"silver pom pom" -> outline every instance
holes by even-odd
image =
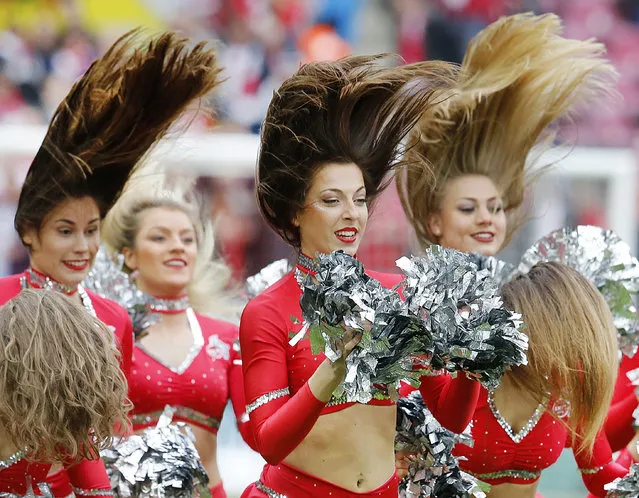
[[[636,353],[639,343],[639,321],[633,299],[639,290],[639,262],[631,255],[629,246],[612,231],[593,226],[578,226],[573,229],[565,228],[554,231],[541,239],[525,252],[518,267],[518,272],[527,273],[536,263],[552,261],[563,263],[573,268],[595,285],[605,298],[612,313],[617,330],[620,351],[628,356],[632,356]]]
[[[170,424],[174,410],[167,406],[156,427],[145,429],[142,435],[133,435],[119,440],[110,448],[100,453],[107,468],[114,496],[124,498],[173,498],[210,497],[208,486],[209,480],[193,442],[194,438],[188,427],[184,423]]]
[[[281,259],[269,264],[256,274],[247,278],[245,288],[247,296],[251,299],[258,295],[291,271],[293,267],[289,261],[285,259]]]

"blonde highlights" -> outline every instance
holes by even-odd
[[[500,19],[479,33],[471,42],[462,64],[458,69],[456,88],[441,91],[444,97],[440,105],[426,110],[410,137],[411,146],[406,153],[407,165],[397,177],[397,186],[403,206],[422,246],[438,242],[429,225],[431,216],[438,212],[447,181],[466,174],[483,175],[491,179],[502,196],[509,223],[505,244],[524,220],[517,212],[523,201],[526,188],[543,169],[538,167],[538,159],[554,142],[557,132],[555,124],[572,117],[585,104],[610,91],[617,74],[604,57],[604,46],[591,40],[582,41],[563,38],[561,20],[555,15],[520,14]]]
[[[531,394],[540,402],[550,394],[551,399],[563,398],[570,403],[570,414],[566,423],[573,435],[576,451],[591,451],[597,434],[602,428],[612,396],[617,370],[617,353],[616,332],[610,311],[603,297],[591,283],[570,267],[557,263],[538,263],[526,274],[517,276],[503,287],[502,296],[506,306],[522,314],[529,338],[528,365],[514,368],[508,375],[516,387]]]
[[[144,168],[130,180],[124,193],[108,214],[103,223],[101,233],[102,239],[111,251],[119,253],[126,247],[134,249],[143,213],[150,209],[159,208],[181,211],[189,217],[195,231],[198,248],[193,277],[187,288],[190,302],[194,309],[202,313],[211,313],[229,319],[234,319],[237,311],[232,301],[234,294],[229,288],[231,277],[231,270],[215,253],[215,242],[213,224],[210,218],[209,204],[202,199],[198,199],[189,181],[180,183],[179,181],[170,182],[166,175],[155,166],[151,165]]]
[[[109,445],[117,427],[127,428],[126,414],[131,405],[127,398],[127,383],[119,365],[113,334],[107,327],[65,296],[53,291],[26,289],[0,309],[0,426],[17,449],[26,448],[26,457],[32,460],[51,462],[62,459],[98,458],[98,450]]]

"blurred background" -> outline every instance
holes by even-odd
[[[592,224],[614,229],[635,249],[637,245],[637,155],[639,151],[639,0],[106,0],[0,0],[0,276],[23,270],[28,259],[13,229],[13,213],[23,178],[55,108],[78,76],[121,34],[139,25],[154,30],[173,28],[196,40],[214,40],[227,79],[215,96],[216,116],[198,115],[187,134],[161,146],[162,160],[177,171],[199,174],[198,187],[210,196],[212,215],[216,218],[218,248],[240,282],[273,260],[292,255],[260,219],[253,193],[259,127],[274,89],[304,61],[334,59],[352,53],[398,52],[408,63],[429,58],[460,62],[469,40],[486,25],[501,16],[518,11],[555,12],[564,19],[567,36],[581,39],[595,37],[606,44],[609,56],[620,73],[619,98],[595,104],[570,132],[572,147],[558,153],[555,168],[529,193],[529,222],[501,257],[513,262],[535,239],[555,228],[577,224]],[[393,270],[395,259],[412,251],[411,234],[392,186],[385,192],[370,221],[365,245],[360,250],[360,259],[377,270]],[[257,478],[262,460],[247,450],[234,430],[229,416],[220,435],[220,461],[228,493],[239,495],[244,486]],[[586,496],[568,450],[557,464],[543,475],[541,489],[546,498]]]

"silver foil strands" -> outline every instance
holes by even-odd
[[[174,498],[211,497],[208,485],[209,480],[193,442],[194,438],[188,427],[184,423],[171,424],[173,410],[167,406],[156,427],[145,429],[142,435],[133,435],[119,440],[110,448],[102,451],[101,455],[108,472],[114,496],[124,498]]]
[[[417,391],[404,398],[399,399],[397,407],[398,412],[396,430],[395,447],[397,451],[414,455],[408,470],[409,474],[399,484],[399,498],[424,498],[432,496],[452,498],[485,498],[485,494],[480,487],[476,479],[460,470],[458,460],[451,452],[458,442],[472,446],[473,440],[467,434],[458,435],[442,427],[427,408],[420,393]]]
[[[478,270],[486,270],[499,288],[509,281],[516,271],[517,270],[516,266],[492,256],[487,256],[476,253],[471,253],[469,256],[472,262],[476,265]]]
[[[281,259],[269,264],[256,274],[247,278],[245,286],[246,293],[249,299],[251,299],[257,296],[292,270],[293,266],[287,259]]]
[[[520,331],[523,327],[520,315],[506,309],[499,295],[499,287],[488,269],[479,270],[469,255],[458,251],[437,246],[430,246],[421,257],[402,258],[396,262],[405,275],[403,292],[411,312],[421,317],[427,330],[420,348],[416,353],[422,355],[424,367],[432,370],[461,371],[469,373],[489,389],[497,388],[501,377],[510,366],[527,364],[528,337]]]
[[[331,361],[336,361],[341,355],[338,343],[343,339],[345,332],[344,326],[361,332],[362,338],[346,360],[347,374],[343,383],[334,393],[337,397],[345,396],[345,401],[368,403],[378,392],[375,385],[380,384],[391,388],[402,379],[417,376],[412,367],[410,357],[415,348],[415,338],[424,335],[423,325],[418,317],[409,313],[407,307],[396,291],[384,288],[378,281],[366,275],[361,262],[340,251],[320,257],[317,275],[299,279],[303,292],[300,304],[314,355],[323,352]]]
[[[639,290],[639,262],[631,255],[629,246],[612,231],[593,226],[578,226],[574,229],[565,228],[554,231],[541,239],[525,252],[518,267],[518,272],[527,273],[536,263],[552,261],[559,262],[572,267],[595,285],[605,298],[613,316],[615,325],[618,331],[619,348],[622,353],[631,356],[636,353],[639,342],[639,322],[633,298]]]
[[[160,316],[151,312],[148,303],[150,297],[138,289],[131,280],[129,274],[124,271],[124,256],[120,254],[111,255],[105,247],[101,247],[97,254],[91,270],[83,282],[85,287],[100,295],[116,302],[128,311],[136,337],[140,338],[148,327],[160,321]]]
[[[628,474],[609,483],[604,485],[604,489],[607,491],[606,498],[639,498],[639,464],[633,464],[630,468]]]

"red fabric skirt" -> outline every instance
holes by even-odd
[[[243,498],[262,498],[270,496],[263,488],[267,488],[276,493],[282,494],[289,498],[314,498],[318,497],[345,498],[369,497],[373,498],[397,498],[399,478],[395,473],[385,484],[374,490],[364,493],[357,493],[343,488],[284,464],[275,466],[267,464],[264,468],[259,481],[249,486],[240,497]]]
[[[227,498],[227,495],[224,489],[223,485],[224,484],[220,482],[220,483],[210,488],[211,494],[212,494],[212,498]]]

